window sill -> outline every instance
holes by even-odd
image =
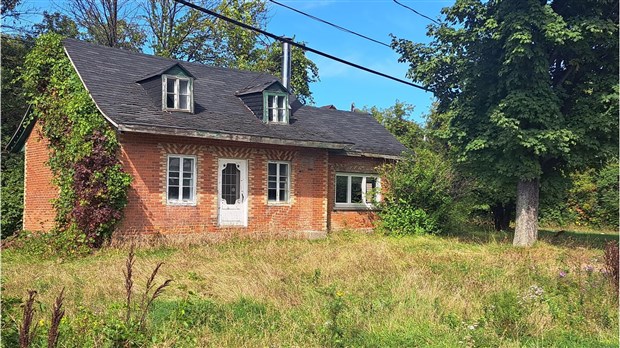
[[[341,204],[336,203],[333,209],[335,211],[377,211],[381,209],[377,207],[372,205],[360,204],[345,204],[339,205]]]
[[[197,205],[196,202],[189,202],[171,201],[167,201],[167,206],[179,206],[192,207]]]
[[[292,204],[289,202],[282,202],[268,201],[267,204],[268,206],[285,207],[290,207]]]

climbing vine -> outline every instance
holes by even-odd
[[[124,172],[116,154],[119,146],[115,131],[106,121],[93,102],[64,51],[62,37],[56,34],[47,34],[39,37],[34,48],[27,56],[22,77],[29,102],[33,108],[31,123],[36,119],[40,123],[42,135],[49,141],[50,158],[48,163],[54,177],[54,182],[60,189],[59,195],[53,204],[56,211],[55,232],[72,236],[71,241],[75,246],[84,245],[97,247],[110,236],[116,223],[122,218],[122,212],[127,200],[127,191],[131,181],[131,176]]]

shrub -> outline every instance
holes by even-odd
[[[2,200],[0,200],[1,208],[0,216],[1,220],[2,232],[1,238],[4,239],[12,235],[16,232],[21,229],[22,225],[23,203],[23,182],[24,176],[23,153],[17,154],[2,154],[1,193]]]
[[[387,234],[397,235],[435,233],[453,223],[456,218],[467,214],[459,214],[461,209],[457,209],[457,204],[463,192],[463,187],[450,162],[438,153],[430,149],[420,148],[414,153],[407,154],[401,161],[386,165],[381,169],[381,174],[384,179],[384,200],[381,206],[379,228]]]

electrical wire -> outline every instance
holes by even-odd
[[[338,25],[322,19],[294,8],[274,0],[268,0],[275,4],[288,9],[305,16],[315,20],[331,26],[343,31],[357,36],[376,43],[390,48],[392,47],[388,44],[361,34]]]
[[[429,92],[431,92],[431,90],[423,86],[404,80],[383,73],[334,56],[296,42],[288,38],[282,37],[233,19],[207,9],[184,0],[173,0],[176,2],[180,3],[197,10],[241,27],[250,30],[257,32],[281,42],[286,42],[305,51],[311,52],[324,57],[353,67],[376,75],[380,76]]]
[[[425,18],[435,23],[436,24],[440,24],[440,23],[430,17],[425,15],[410,7],[401,3],[396,0],[393,0],[395,3],[419,15],[420,16]]]

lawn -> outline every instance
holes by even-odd
[[[128,250],[121,248],[106,248],[84,258],[66,260],[25,254],[12,249],[2,251],[2,345],[9,347],[17,342],[17,324],[22,320],[18,300],[26,298],[28,288],[38,290],[36,346],[44,346],[53,300],[64,286],[66,315],[60,326],[59,347],[105,347],[124,342],[132,342],[137,346],[162,347],[345,347],[618,347],[618,301],[604,272],[603,246],[607,240],[618,240],[618,234],[564,232],[556,238],[553,231],[541,231],[541,241],[528,250],[511,247],[509,234],[475,230],[456,234],[397,238],[349,232],[336,233],[323,240],[239,240],[203,246],[141,248],[137,250],[134,271],[134,301],[139,302],[147,279],[158,262],[165,262],[155,280],[156,286],[169,278],[174,280],[154,302],[147,316],[145,330],[125,324],[125,288],[123,272]]]

